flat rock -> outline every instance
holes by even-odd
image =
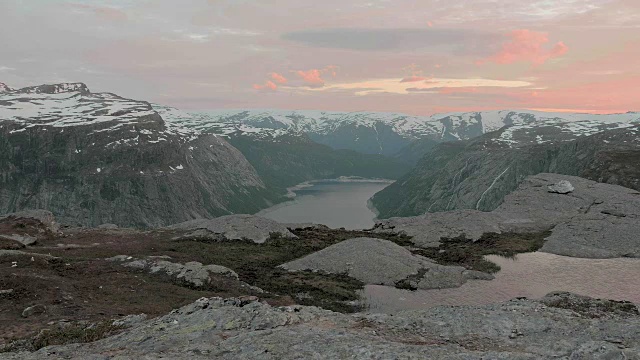
[[[390,241],[372,238],[357,238],[346,240],[304,257],[280,266],[290,271],[312,270],[336,274],[346,274],[367,284],[378,285],[396,286],[398,282],[405,280],[411,282],[415,288],[426,289],[459,287],[472,277],[463,267],[439,265],[423,257],[413,255],[410,251]]]
[[[558,301],[557,296],[541,300],[517,299],[500,304],[462,307],[443,307],[393,314],[339,314],[313,307],[297,306],[276,308],[250,299],[236,299],[204,298],[161,317],[137,323],[117,335],[92,343],[46,347],[34,353],[4,353],[2,359],[100,359],[108,357],[115,359],[151,359],[155,358],[178,359],[456,359],[634,359],[640,358],[640,317],[630,309],[621,311],[619,306],[601,306],[602,302],[567,294]],[[588,312],[595,307],[598,312]]]
[[[47,309],[46,310],[46,306],[39,304],[37,305],[31,306],[24,309],[21,315],[21,316],[25,318],[45,313]]]
[[[205,229],[214,234],[218,234],[222,235],[229,240],[242,240],[247,239],[257,243],[264,243],[273,233],[277,233],[287,238],[297,238],[285,225],[272,220],[257,216],[249,215],[230,215],[212,219],[197,219],[174,225],[169,227],[169,229],[178,230],[189,230],[193,231],[201,229]]]
[[[459,210],[439,213],[432,213],[415,217],[399,218],[395,218],[379,221],[374,228],[374,232],[399,232],[412,237],[412,241],[417,245],[423,247],[437,247],[440,243],[441,237],[452,238],[465,234],[468,239],[477,240],[485,233],[492,232],[501,232],[500,219],[494,215],[490,213],[473,210]]]

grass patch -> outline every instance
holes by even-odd
[[[92,325],[70,324],[65,326],[61,325],[54,329],[44,329],[37,335],[31,338],[22,340],[17,340],[0,349],[0,352],[9,352],[26,351],[33,352],[48,346],[59,345],[64,345],[76,343],[87,343],[96,341],[113,335],[124,329],[124,327],[112,325],[112,321],[103,321]]]
[[[496,255],[506,257],[512,257],[520,253],[534,252],[540,249],[544,244],[546,237],[550,236],[550,231],[545,232],[529,233],[489,233],[483,234],[481,238],[476,241],[471,240],[462,235],[455,238],[442,238],[440,247],[434,248],[428,248],[413,250],[413,253],[427,257],[443,265],[459,265],[471,270],[475,270],[490,273],[497,273],[501,268],[496,264],[484,259],[485,255]]]

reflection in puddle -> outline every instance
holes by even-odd
[[[363,297],[367,303],[371,312],[394,312],[410,309],[418,309],[444,305],[477,305],[501,302],[517,297],[539,298],[553,291],[567,291],[598,298],[631,301],[640,304],[640,259],[582,259],[537,252],[518,255],[514,260],[489,255],[487,259],[500,265],[502,269],[493,281],[471,281],[459,288],[436,290],[424,290],[412,292],[383,286],[367,286],[363,292]]]

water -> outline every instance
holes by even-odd
[[[598,298],[630,301],[640,304],[640,259],[582,259],[537,252],[518,255],[515,260],[488,255],[487,259],[500,265],[502,270],[496,274],[496,279],[489,281],[470,281],[459,288],[436,290],[422,290],[413,292],[382,286],[367,286],[363,292],[363,296],[372,312],[394,312],[410,309],[421,309],[444,305],[478,305],[501,302],[517,297],[539,298],[553,291],[566,291]]]
[[[367,229],[373,226],[376,215],[367,205],[368,199],[389,185],[390,181],[381,181],[325,180],[302,185],[292,189],[296,196],[293,201],[277,205],[271,208],[261,211],[258,215],[285,223],[314,223],[323,224],[333,228],[360,229]]]

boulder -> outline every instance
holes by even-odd
[[[556,184],[548,186],[548,191],[552,193],[565,194],[572,193],[575,189],[569,181],[565,180],[562,180]]]
[[[290,271],[310,270],[336,274],[346,274],[367,284],[376,285],[399,286],[404,283],[413,288],[426,289],[459,287],[469,279],[478,277],[466,271],[463,267],[439,265],[423,257],[414,255],[408,250],[390,241],[372,238],[356,238],[346,240],[304,257],[281,265],[281,267]]]
[[[184,264],[176,263],[164,260],[169,257],[149,257],[145,259],[135,259],[132,257],[124,255],[119,255],[106,260],[121,262],[123,266],[146,271],[152,274],[161,274],[169,276],[179,281],[182,281],[196,287],[203,287],[212,282],[211,275],[213,274],[232,278],[238,280],[238,274],[232,270],[223,266],[215,265],[204,265],[199,262],[189,262]]]
[[[171,226],[167,229],[193,231],[201,229],[205,229],[212,233],[221,235],[228,240],[250,240],[257,243],[263,243],[273,234],[279,234],[284,237],[289,238],[297,238],[285,225],[272,220],[257,216],[249,215],[230,215],[212,219],[198,219],[189,221]]]

